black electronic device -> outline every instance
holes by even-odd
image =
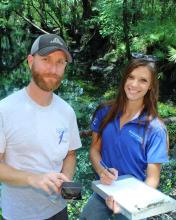
[[[63,182],[61,192],[62,197],[67,200],[80,200],[82,199],[81,192],[82,187],[81,183],[71,182]]]

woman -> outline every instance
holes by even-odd
[[[102,183],[105,184],[111,184],[118,176],[128,174],[132,175],[138,179],[143,181],[150,186],[156,188],[159,184],[161,164],[168,161],[167,154],[167,132],[165,127],[159,118],[157,110],[158,90],[158,82],[154,63],[143,59],[135,59],[130,62],[125,71],[116,100],[101,105],[96,111],[91,125],[93,133],[92,138],[92,142],[90,152],[90,157],[94,168]],[[87,204],[84,208],[80,219],[93,220],[106,220],[110,219],[114,211],[115,213],[119,212],[118,206],[114,202],[112,197],[107,198],[106,202],[96,194],[94,193],[89,200]],[[111,173],[101,166],[100,161],[103,161],[106,166],[111,168]],[[115,220],[127,219],[120,214],[116,214]]]

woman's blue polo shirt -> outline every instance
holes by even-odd
[[[128,174],[132,175],[141,180],[144,181],[146,177],[146,171],[148,163],[163,163],[168,162],[167,149],[167,133],[166,129],[164,125],[158,118],[154,118],[146,128],[146,115],[144,112],[143,114],[125,124],[121,129],[120,126],[120,114],[111,122],[107,124],[102,133],[101,139],[102,143],[101,151],[101,155],[103,162],[109,167],[118,169],[118,176]],[[99,133],[99,127],[103,119],[109,111],[109,107],[104,107],[97,111],[95,116],[92,122],[91,127],[92,131]]]

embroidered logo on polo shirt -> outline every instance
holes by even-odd
[[[143,138],[134,132],[135,131],[129,130],[129,133],[131,137],[132,137],[140,143],[142,144],[143,142]]]
[[[95,117],[92,123],[94,124],[92,125],[96,125],[98,120],[96,117]]]
[[[50,41],[50,43],[54,43],[62,45],[64,44],[57,38],[54,38],[54,39]]]
[[[58,138],[58,144],[65,143],[67,142],[66,137],[65,138],[67,131],[68,133],[68,129],[66,128],[60,128],[56,129],[56,130]]]

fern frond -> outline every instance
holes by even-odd
[[[168,48],[169,52],[168,53],[169,55],[168,60],[172,62],[176,62],[176,49],[170,46]]]

